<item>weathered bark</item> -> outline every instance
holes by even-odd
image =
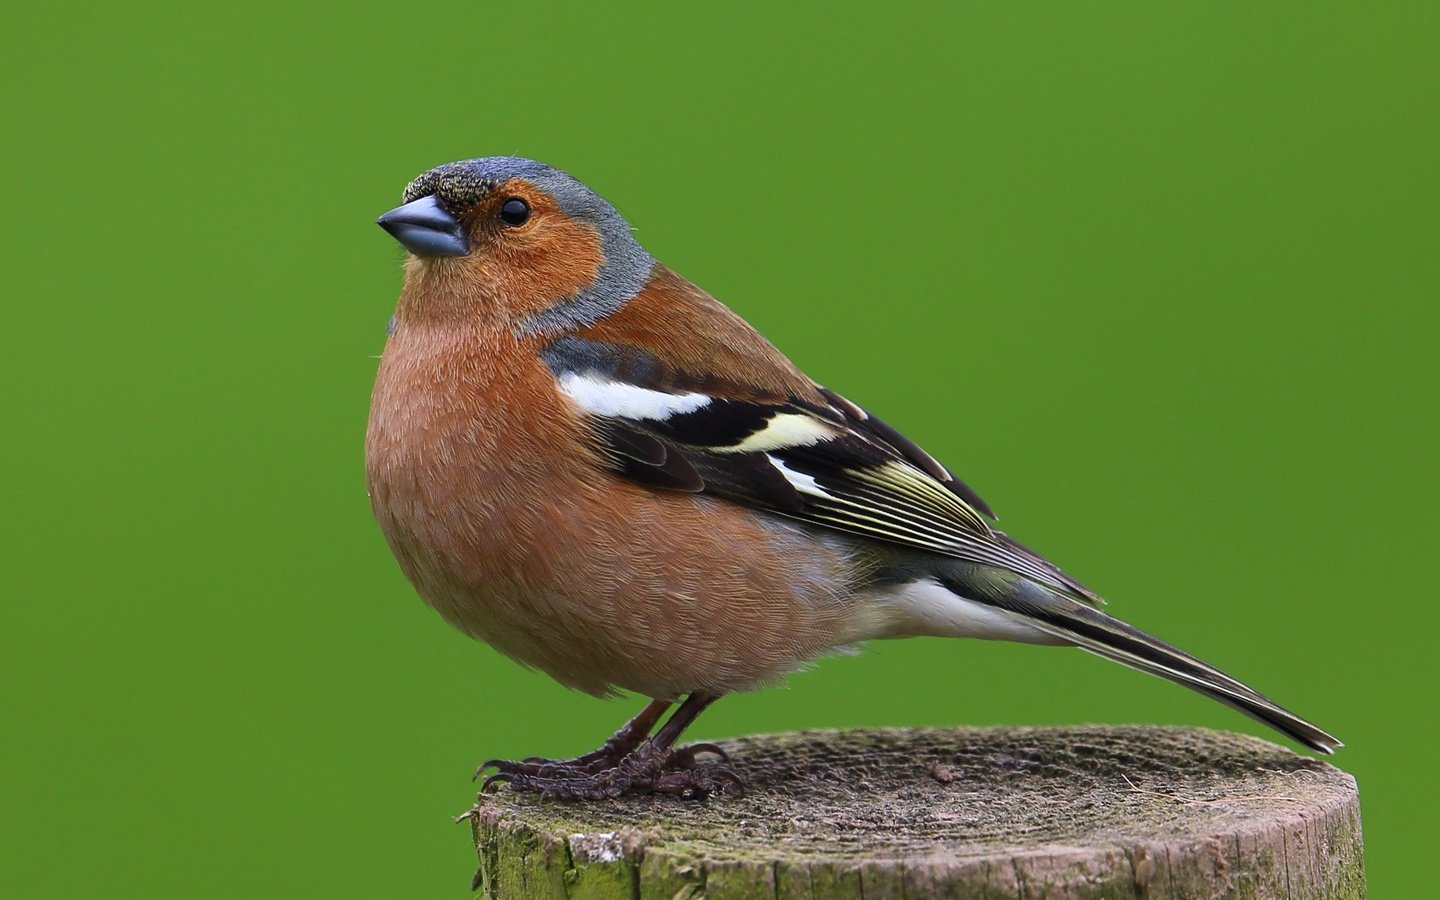
[[[1360,898],[1365,894],[1358,794],[1352,777],[1328,765],[1251,737],[1203,730],[1136,726],[1115,727],[813,731],[723,741],[748,785],[746,792],[697,801],[647,797],[588,803],[560,803],[507,792],[482,796],[469,816],[480,858],[477,885],[496,898],[768,897],[821,898],[979,897],[992,898]]]

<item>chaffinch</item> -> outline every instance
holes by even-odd
[[[568,798],[612,797],[631,792],[705,794],[738,779],[722,759],[702,766],[696,758],[714,746],[675,747],[682,730],[717,697],[770,684],[825,653],[871,639],[923,635],[996,639],[1077,647],[1192,688],[1259,720],[1316,751],[1333,752],[1339,741],[1215,668],[1104,613],[1098,595],[994,526],[988,504],[947,469],[885,422],[811,379],[729,308],[650,257],[615,208],[572,176],[519,157],[491,157],[441,165],[408,184],[402,205],[377,220],[406,250],[404,283],[375,383],[366,446],[367,480],[375,516],[404,572],[422,597],[455,627],[571,687],[598,696],[629,690],[655,699],[600,749],[573,760],[489,761],[498,771],[486,782]],[[664,713],[682,696],[685,701],[658,731]]]

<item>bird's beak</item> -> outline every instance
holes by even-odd
[[[419,256],[463,256],[469,251],[468,241],[460,222],[442,208],[434,196],[430,195],[421,198],[385,213],[376,222],[408,250]]]

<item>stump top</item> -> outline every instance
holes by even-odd
[[[572,805],[504,791],[482,796],[471,815],[483,859],[495,873],[504,870],[502,841],[521,834],[538,849],[560,844],[558,866],[572,878],[587,864],[668,856],[680,868],[739,866],[782,878],[781,867],[862,869],[874,865],[1003,866],[1018,873],[1015,858],[1046,859],[1091,870],[1117,864],[1143,883],[1145,866],[1166,865],[1174,847],[1223,842],[1223,857],[1280,836],[1279,856],[1285,856],[1284,831],[1297,823],[1353,817],[1354,843],[1359,841],[1355,780],[1331,766],[1252,737],[1197,729],[1132,726],[1110,727],[810,731],[721,741],[747,785],[746,791],[695,802],[649,796]]]

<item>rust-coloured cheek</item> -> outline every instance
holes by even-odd
[[[599,236],[592,226],[553,214],[540,217],[529,227],[512,231],[478,223],[472,232],[473,251],[465,257],[413,260],[408,266],[400,306],[401,320],[456,319],[475,323],[514,324],[561,303],[593,283],[603,262]]]
[[[486,277],[497,286],[504,306],[514,319],[527,318],[555,306],[593,283],[603,262],[599,235],[591,226],[568,219],[545,218],[535,223],[533,230],[525,233],[497,234],[489,252],[478,255],[477,263],[486,269]]]

